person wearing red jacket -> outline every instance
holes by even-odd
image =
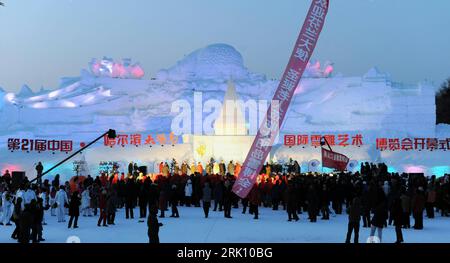
[[[109,226],[106,223],[107,216],[106,209],[107,197],[107,193],[106,189],[102,189],[101,193],[99,196],[99,203],[100,215],[97,226],[100,226],[102,221],[103,221],[103,226],[105,227]]]

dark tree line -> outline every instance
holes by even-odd
[[[436,97],[436,121],[439,125],[439,123],[443,123],[450,124],[450,77],[447,81],[442,84],[441,89],[437,92]]]

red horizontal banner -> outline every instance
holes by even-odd
[[[342,154],[328,150],[324,148],[322,148],[322,166],[324,167],[333,168],[337,170],[342,171],[346,170],[347,164],[348,166],[349,159],[348,157]]]

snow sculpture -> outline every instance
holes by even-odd
[[[92,59],[89,64],[91,72],[94,76],[101,77],[121,78],[126,79],[141,79],[145,73],[141,66],[138,63],[132,64],[130,59],[123,59],[122,62],[117,62],[110,58],[105,57],[100,60],[96,59]]]

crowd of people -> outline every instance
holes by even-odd
[[[66,215],[70,216],[67,227],[79,228],[78,216],[98,217],[97,227],[107,227],[115,224],[115,217],[117,209],[125,209],[125,219],[137,217],[143,222],[147,217],[149,242],[159,243],[158,231],[162,224],[158,222],[158,213],[160,218],[168,216],[176,218],[182,217],[178,210],[178,206],[192,207],[203,207],[204,217],[208,218],[210,210],[223,212],[225,218],[231,219],[233,210],[239,209],[240,213],[250,213],[255,220],[260,219],[259,208],[266,207],[275,210],[285,210],[288,221],[294,222],[299,220],[299,214],[307,213],[309,222],[315,223],[319,217],[322,220],[330,220],[330,214],[348,214],[348,227],[345,242],[351,242],[352,234],[354,243],[359,241],[360,221],[363,227],[371,228],[371,236],[377,236],[381,242],[383,229],[389,225],[394,224],[398,243],[403,242],[402,229],[411,227],[418,230],[423,229],[423,215],[434,219],[436,211],[442,216],[448,216],[450,204],[450,194],[449,174],[439,178],[433,176],[427,177],[422,174],[407,174],[389,173],[386,164],[361,163],[360,171],[354,173],[342,172],[329,174],[321,173],[301,173],[299,164],[292,160],[285,165],[269,163],[265,164],[252,189],[246,198],[241,199],[232,192],[232,187],[239,173],[240,165],[231,161],[227,164],[212,160],[206,164],[204,170],[201,163],[188,165],[186,161],[180,165],[173,159],[171,164],[161,163],[157,174],[145,176],[135,163],[129,163],[127,174],[114,172],[110,175],[103,173],[96,177],[76,177],[63,183],[57,174],[52,181],[46,180],[39,184],[31,184],[26,180],[15,186],[8,171],[0,178],[0,191],[2,195],[2,225],[12,225],[11,220],[15,225],[11,237],[23,243],[44,241],[43,228],[50,219],[45,217],[44,211],[49,210],[50,216],[56,216],[58,222],[66,222]],[[134,214],[134,207],[138,208],[138,215]],[[411,216],[415,219],[412,225]]]

